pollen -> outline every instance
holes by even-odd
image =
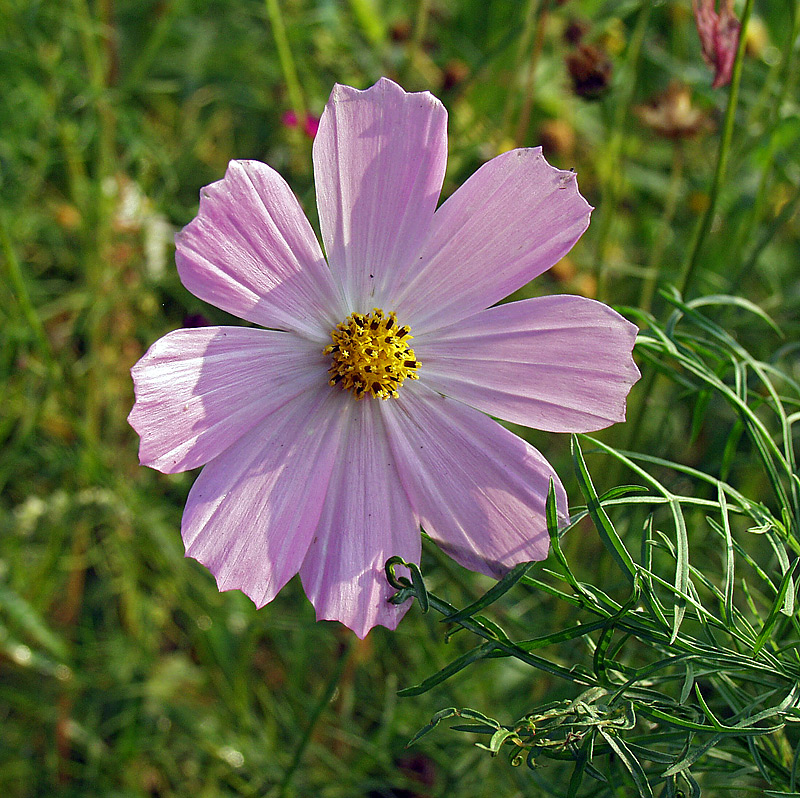
[[[394,312],[386,313],[378,307],[366,314],[353,313],[331,332],[333,343],[324,349],[322,353],[331,355],[332,363],[329,372],[331,386],[340,385],[343,389],[350,390],[358,401],[366,396],[384,399],[398,396],[398,389],[406,379],[418,379],[417,371],[421,365],[409,345],[411,337],[408,326],[399,326]]]

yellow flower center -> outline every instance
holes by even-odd
[[[340,383],[344,389],[351,390],[357,401],[367,395],[383,399],[398,396],[398,389],[405,379],[418,379],[417,369],[421,366],[407,342],[412,338],[408,326],[398,326],[394,311],[387,314],[378,308],[367,314],[353,313],[331,332],[333,343],[325,348],[322,353],[332,355],[332,364],[329,370],[331,387]]]

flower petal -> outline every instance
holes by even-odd
[[[387,600],[394,592],[385,577],[384,564],[391,556],[398,555],[410,562],[419,562],[421,547],[419,525],[400,482],[393,456],[389,448],[377,400],[368,398],[357,403],[346,393],[350,409],[349,418],[317,531],[300,572],[306,594],[315,606],[317,619],[339,620],[363,638],[372,627],[378,624],[394,629],[409,607],[389,604]]]
[[[550,545],[545,516],[545,506],[550,480],[554,482],[558,509],[562,521],[566,521],[567,499],[563,486],[552,468],[537,450],[480,412],[416,383],[408,387],[404,385],[399,399],[385,402],[385,417],[391,446],[403,484],[425,531],[452,557],[466,568],[499,578],[517,563],[545,559]]]
[[[391,296],[413,262],[435,210],[443,180],[447,157],[446,112],[440,101],[427,92],[408,93],[384,77],[368,90],[360,91],[336,84],[321,118],[313,149],[317,198],[322,235],[331,269],[341,284],[352,311],[367,312]]]
[[[215,576],[220,590],[241,589],[260,607],[269,602],[292,576],[298,572],[318,523],[338,449],[343,419],[344,396],[326,388],[303,394],[270,415],[245,436],[206,466],[191,489],[183,515],[182,532],[187,554],[208,567]]]
[[[484,310],[457,324],[414,338],[414,352],[423,365],[419,376],[433,389],[500,418],[542,430],[561,432],[589,432],[625,419],[625,398],[640,375],[631,355],[638,328],[601,302],[575,296],[550,296],[514,302]]]
[[[482,166],[437,210],[428,236],[418,256],[418,269],[412,281],[403,287],[392,306],[403,323],[410,325],[415,335],[445,326],[494,304],[548,269],[569,251],[588,226],[591,207],[578,192],[575,174],[553,168],[545,161],[540,148],[512,150],[497,157]]]
[[[267,415],[296,396],[326,382],[329,359],[323,355],[319,346],[295,334],[240,327],[206,327],[173,331],[154,343],[132,370],[137,400],[127,420],[140,435],[140,462],[168,474],[197,467],[216,457]]]
[[[331,327],[345,315],[315,235],[294,194],[280,175],[265,164],[255,161],[231,161],[224,178],[202,189],[198,216],[176,236],[176,262],[182,282],[196,296],[241,318],[269,327],[296,331],[321,340],[325,339]]]

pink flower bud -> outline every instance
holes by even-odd
[[[719,0],[719,12],[715,7],[718,0],[692,0],[695,18],[701,42],[703,58],[716,71],[712,88],[718,88],[729,83],[738,46],[740,29],[740,24],[733,11],[733,0]]]

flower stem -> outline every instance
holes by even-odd
[[[668,190],[663,212],[651,253],[648,265],[647,276],[643,284],[639,303],[639,307],[646,311],[650,311],[654,294],[659,281],[659,273],[662,259],[667,243],[680,196],[683,183],[683,174],[684,154],[682,142],[677,141],[674,145],[672,168]]]
[[[349,637],[337,664],[325,688],[313,710],[311,717],[301,739],[296,748],[291,762],[284,775],[277,793],[277,798],[285,798],[307,747],[318,722],[324,710],[329,704],[338,686],[353,649],[352,637]]]
[[[548,15],[547,2],[543,2],[536,8],[528,12],[536,16],[536,22],[533,46],[527,70],[522,106],[514,138],[515,143],[517,147],[523,147],[527,135],[535,91],[535,75],[544,42],[545,27]]]
[[[742,16],[738,47],[733,70],[728,101],[723,124],[723,133],[719,148],[717,162],[710,190],[708,206],[698,226],[679,287],[679,291],[685,298],[693,281],[704,242],[709,232],[715,212],[720,190],[725,174],[731,145],[746,43],[746,32],[753,5],[753,0],[747,0]]]
[[[520,73],[529,47],[539,8],[540,0],[527,0],[527,6],[519,40],[513,69],[509,76],[510,80]],[[498,144],[502,143],[509,134],[510,121],[512,114],[515,94],[509,89],[506,94],[502,118],[498,133]]]
[[[627,50],[625,67],[626,79],[618,83],[624,87],[619,94],[610,127],[610,138],[601,190],[601,199],[599,205],[598,233],[594,264],[594,269],[597,282],[596,298],[601,301],[606,295],[608,285],[608,271],[606,267],[606,248],[612,222],[616,214],[616,207],[620,182],[621,168],[620,162],[626,119],[635,88],[637,74],[636,69],[651,9],[651,3],[644,3],[641,9]]]
[[[418,68],[418,63],[422,50],[422,45],[427,26],[427,22],[430,12],[431,0],[419,0],[417,14],[415,20],[412,39],[408,55],[407,68],[409,73]]]
[[[780,228],[792,217],[800,203],[800,186],[785,204],[758,241],[750,254],[740,267],[733,280],[732,285],[739,285],[742,279],[754,269],[761,254]]]
[[[289,44],[285,26],[279,4],[279,0],[266,0],[266,8],[272,31],[282,72],[285,80],[291,106],[296,115],[298,120],[305,120],[306,110],[301,87]]]
[[[55,373],[58,368],[42,322],[31,299],[27,284],[14,249],[7,227],[5,214],[0,213],[0,247],[8,274],[8,280],[17,299],[22,315],[33,334],[38,345],[40,354],[50,370]]]
[[[758,105],[761,110],[761,116],[751,115],[749,125],[760,120],[764,132],[773,132],[769,139],[754,202],[745,222],[738,225],[733,241],[732,251],[739,253],[744,250],[746,242],[752,239],[763,218],[773,172],[775,152],[779,146],[779,136],[774,134],[792,83],[792,68],[794,57],[794,45],[800,33],[800,5],[795,6],[792,27],[781,60],[770,73],[761,94]],[[782,84],[778,92],[773,92],[771,84],[774,83],[774,76],[779,71]],[[738,286],[741,275],[746,272],[742,265],[737,280],[731,281],[730,286]],[[765,109],[767,102],[771,102],[771,108],[768,114]]]

